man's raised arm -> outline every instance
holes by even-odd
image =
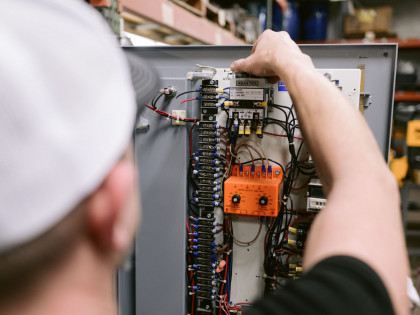
[[[316,70],[310,58],[302,53],[286,32],[275,33],[267,30],[255,44],[251,54],[248,58],[235,61],[230,68],[235,72],[245,72],[260,76],[269,76],[272,83],[281,78],[287,87],[294,103],[303,134],[314,161],[328,199],[327,207],[317,216],[309,234],[304,259],[306,271],[325,258],[338,255],[348,255],[362,260],[375,270],[383,281],[389,293],[396,313],[405,315],[408,311],[408,301],[406,293],[406,282],[408,262],[401,220],[399,192],[395,181],[385,162],[372,133],[362,116],[351,104],[337,88]]]

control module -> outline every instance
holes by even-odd
[[[224,212],[241,215],[276,217],[279,211],[279,201],[280,188],[283,177],[283,173],[281,167],[271,167],[259,166],[255,167],[251,166],[242,166],[234,165],[231,176],[225,181],[224,188]]]

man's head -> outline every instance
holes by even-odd
[[[111,269],[115,267],[130,245],[137,223],[137,208],[133,159],[128,148],[135,117],[135,97],[132,89],[127,65],[100,16],[79,0],[56,1],[52,0],[33,1],[27,0],[18,1],[6,0],[0,11],[0,36],[5,44],[0,53],[0,145],[2,149],[0,156],[0,305],[7,297],[14,297],[24,288],[28,288],[62,263],[82,244],[95,255],[101,256]]]

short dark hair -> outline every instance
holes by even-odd
[[[42,276],[47,274],[49,270],[65,259],[72,251],[76,243],[80,238],[85,228],[86,230],[85,217],[86,213],[84,204],[86,202],[82,202],[63,219],[49,230],[37,238],[17,247],[13,248],[6,252],[0,254],[0,305],[6,302],[25,294],[25,290],[30,290]]]

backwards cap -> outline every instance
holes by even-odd
[[[97,188],[126,149],[133,129],[135,117],[135,97],[132,87],[128,68],[121,52],[101,16],[80,0],[59,1],[55,0],[4,0],[0,12],[0,37],[2,41],[0,55],[0,253],[26,242],[44,233],[70,212],[73,207]]]

